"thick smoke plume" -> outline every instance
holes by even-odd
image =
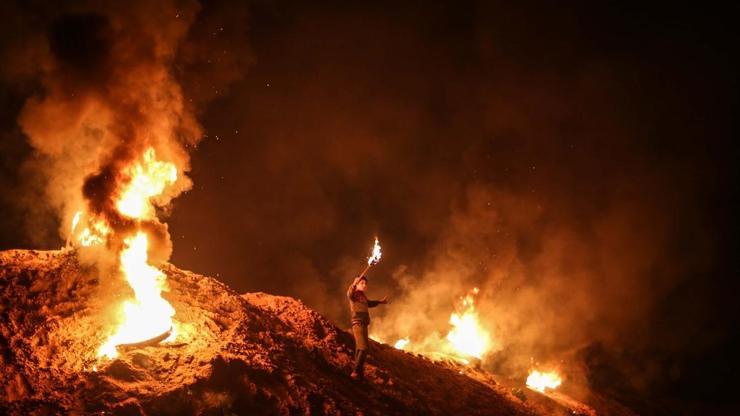
[[[125,168],[141,157],[147,148],[154,148],[159,159],[174,162],[181,173],[189,170],[188,148],[195,146],[202,136],[201,128],[193,116],[193,108],[184,100],[181,88],[172,73],[171,66],[179,42],[184,36],[197,11],[197,4],[192,3],[179,6],[166,2],[144,7],[101,5],[71,10],[55,19],[48,34],[48,53],[43,63],[43,91],[28,100],[21,113],[19,123],[37,152],[33,167],[44,173],[46,197],[61,218],[61,234],[66,237],[74,214],[81,209],[105,219],[114,229],[114,235],[125,236],[124,230],[133,226],[131,222],[118,213],[114,205],[115,197],[128,180]],[[159,260],[166,260],[171,250],[166,227],[155,220],[148,227],[158,235]],[[171,199],[192,186],[187,176],[182,175],[155,203],[166,207]]]

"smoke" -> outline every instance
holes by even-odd
[[[212,89],[226,89],[229,83],[241,75],[240,70],[249,57],[228,59],[225,49],[218,50],[219,57],[203,51],[203,28],[214,30],[212,9],[200,16],[201,7],[196,1],[167,1],[154,4],[139,2],[124,5],[114,2],[79,2],[66,5],[59,10],[45,10],[45,36],[32,36],[34,50],[42,53],[26,58],[8,71],[11,77],[19,78],[21,73],[41,81],[37,92],[27,99],[20,112],[18,123],[33,149],[33,153],[23,168],[26,175],[25,199],[32,240],[44,245],[59,238],[37,229],[41,218],[56,217],[59,235],[65,240],[68,236],[73,216],[81,210],[101,218],[114,228],[114,235],[121,241],[135,227],[134,220],[122,216],[113,204],[116,198],[131,179],[127,168],[142,158],[146,149],[154,149],[157,159],[173,163],[178,169],[178,178],[154,202],[162,214],[167,214],[171,200],[192,187],[192,181],[184,174],[190,170],[189,154],[203,137],[203,131],[196,118],[197,107],[212,99],[213,95],[195,92],[186,99],[181,84],[205,83]],[[143,225],[155,239],[155,262],[169,259],[171,248],[167,227],[155,218]],[[187,80],[178,79],[178,69],[187,70]],[[206,62],[213,63],[207,70],[197,68]],[[197,19],[200,28],[191,30]],[[243,13],[233,13],[236,17],[243,18]]]
[[[201,130],[193,115],[192,108],[184,101],[181,89],[171,73],[170,68],[178,43],[184,36],[197,10],[197,4],[190,3],[181,8],[169,3],[159,3],[155,6],[123,7],[112,4],[99,4],[72,8],[54,17],[47,38],[46,53],[41,62],[42,90],[27,100],[19,116],[19,123],[35,152],[27,167],[40,176],[46,201],[60,219],[59,233],[66,238],[72,218],[81,209],[102,217],[121,230],[132,226],[116,212],[113,202],[127,178],[124,168],[142,155],[146,148],[153,147],[163,159],[174,162],[182,172],[190,169],[186,148],[194,146],[201,138]],[[183,174],[157,204],[165,207],[171,198],[190,188],[191,182]],[[166,228],[156,221],[163,244],[161,258],[169,258]]]
[[[519,371],[534,359],[547,362],[599,340],[613,350],[651,350],[667,355],[695,348],[688,334],[700,334],[711,312],[679,319],[664,305],[675,301],[675,308],[713,304],[711,289],[697,302],[675,297],[701,280],[697,276],[717,274],[718,242],[726,236],[712,232],[713,202],[721,198],[721,174],[710,169],[723,147],[729,113],[723,112],[728,95],[710,96],[707,91],[726,91],[705,77],[696,77],[689,62],[721,62],[688,44],[684,50],[662,48],[677,42],[674,34],[628,33],[619,19],[599,15],[583,21],[563,10],[520,10],[514,7],[490,6],[492,10],[437,6],[420,13],[415,7],[395,7],[391,18],[382,7],[329,11],[311,7],[257,4],[250,38],[257,60],[248,77],[203,116],[211,135],[194,158],[197,189],[185,196],[170,221],[178,242],[173,258],[177,265],[218,276],[239,291],[264,291],[298,297],[343,325],[349,322],[343,292],[362,267],[373,237],[379,235],[385,258],[370,272],[369,294],[372,299],[388,294],[393,303],[373,309],[371,332],[388,342],[407,336],[421,343],[427,335],[444,338],[458,298],[478,286],[477,308],[496,343],[490,361]],[[717,148],[698,145],[706,138],[716,138]],[[655,42],[640,50],[642,36]]]

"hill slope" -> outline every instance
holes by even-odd
[[[163,295],[177,310],[175,319],[182,324],[182,336],[172,343],[126,349],[116,360],[96,360],[95,354],[107,327],[100,317],[113,305],[120,304],[125,288],[102,278],[94,267],[81,265],[73,251],[11,251],[0,252],[0,405],[0,413],[19,414],[92,413],[177,415],[186,414],[343,414],[518,415],[539,413],[543,410],[516,397],[477,370],[441,364],[373,342],[367,368],[367,380],[360,383],[349,378],[353,345],[352,336],[295,299],[259,293],[240,295],[214,279],[165,265],[169,290]],[[547,413],[566,411],[551,406]]]

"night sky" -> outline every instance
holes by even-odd
[[[370,297],[388,294],[395,302],[377,313],[376,327],[394,337],[402,330],[425,331],[444,325],[456,298],[479,286],[481,314],[502,340],[502,354],[547,356],[595,345],[621,365],[631,389],[644,398],[680,397],[691,403],[729,400],[727,383],[736,366],[738,300],[737,154],[732,149],[737,115],[737,59],[734,54],[731,12],[718,7],[628,5],[624,2],[589,2],[571,7],[479,2],[375,2],[363,4],[255,1],[249,4],[205,0],[196,11],[170,66],[205,135],[191,153],[192,188],[159,217],[168,224],[174,250],[170,261],[178,267],[218,278],[239,292],[260,291],[297,297],[345,327],[348,316],[342,292],[363,266],[374,236],[379,235],[385,257],[370,274]],[[90,62],[108,44],[90,41],[88,25],[78,31],[69,16],[99,10],[82,2],[52,9],[36,2],[0,5],[3,22],[0,32],[0,187],[0,249],[61,247],[60,217],[41,192],[47,173],[37,173],[38,160],[18,120],[28,97],[44,95],[42,63],[70,38],[90,85],[107,85]]]

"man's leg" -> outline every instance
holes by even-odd
[[[356,324],[352,326],[353,336],[354,334],[356,348],[355,353],[355,363],[352,374],[353,378],[363,377],[364,363],[367,355],[368,337],[367,325]]]

